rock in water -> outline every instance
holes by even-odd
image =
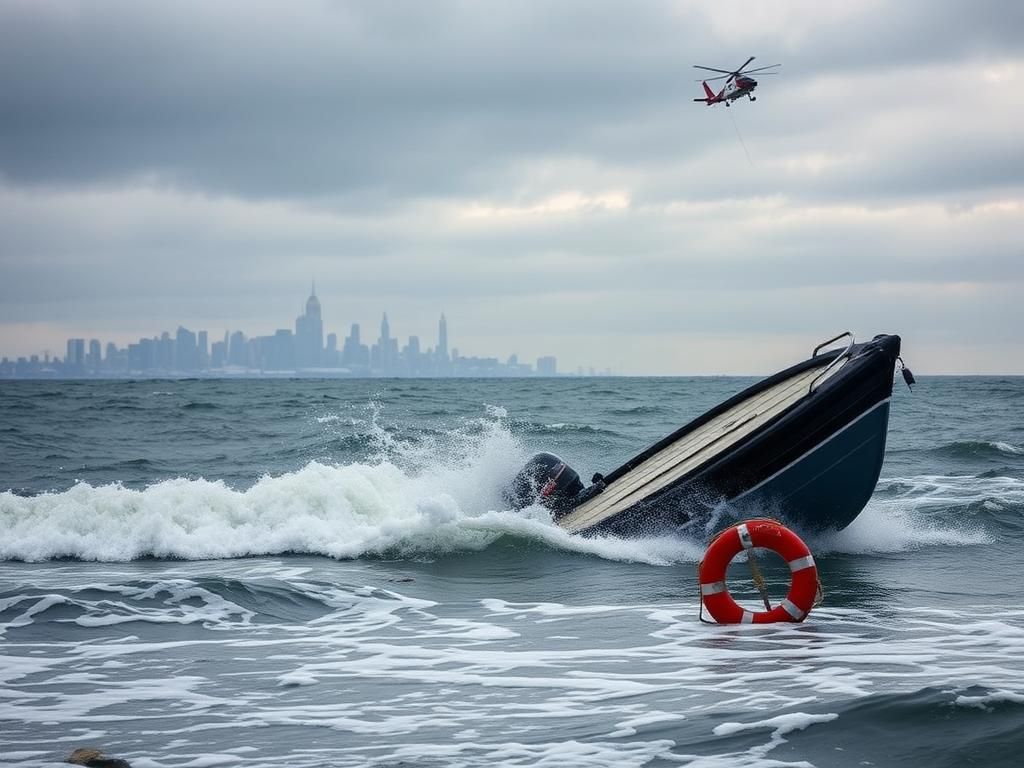
[[[131,768],[130,764],[126,761],[121,759],[106,757],[101,751],[90,748],[80,748],[73,751],[66,762],[73,764],[85,766],[89,768]]]

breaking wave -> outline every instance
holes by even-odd
[[[553,524],[543,507],[510,512],[503,505],[500,492],[530,455],[511,431],[502,408],[492,408],[487,419],[475,419],[452,431],[401,436],[371,419],[362,434],[337,437],[373,447],[371,460],[338,465],[312,460],[297,471],[263,477],[246,489],[234,489],[220,479],[175,478],[134,490],[117,483],[95,486],[81,481],[66,491],[26,494],[10,491],[0,493],[0,522],[6,533],[0,541],[0,560],[35,561],[65,558],[101,561],[126,561],[148,557],[190,560],[284,554],[313,554],[337,558],[384,557],[422,559],[483,550],[504,536],[531,544],[625,561],[664,564],[698,559],[701,550],[695,544],[667,537],[640,541],[573,537]]]
[[[339,558],[384,557],[427,559],[485,550],[500,539],[614,560],[662,565],[699,560],[714,527],[702,527],[688,540],[669,536],[630,540],[571,536],[552,523],[545,508],[508,511],[499,492],[532,453],[523,442],[539,431],[576,432],[580,426],[564,423],[541,425],[511,420],[504,408],[488,405],[486,418],[467,419],[454,429],[399,429],[382,423],[380,406],[371,402],[366,420],[331,411],[315,417],[327,453],[361,457],[341,464],[321,456],[292,471],[266,476],[242,489],[200,473],[140,486],[79,483],[66,490],[40,493],[13,489],[0,494],[0,559],[34,561],[68,558],[103,561],[125,561],[148,557],[194,560],[297,553]],[[883,478],[864,512],[843,532],[811,537],[808,542],[817,553],[863,554],[899,552],[934,546],[971,546],[985,544],[1006,531],[1020,531],[1024,514],[1024,480],[992,470],[976,476],[919,475]],[[958,442],[934,450],[986,451],[1013,464],[1020,449],[1008,443]],[[150,469],[151,460],[142,459],[111,465],[110,471]],[[580,438],[591,444],[607,432],[588,428]]]
[[[340,558],[383,557],[423,559],[484,550],[503,537],[538,546],[624,561],[662,565],[699,560],[707,541],[665,537],[630,540],[571,536],[550,522],[546,509],[506,510],[499,492],[530,455],[507,424],[504,412],[496,408],[489,416],[450,431],[404,438],[372,422],[361,439],[375,444],[373,460],[339,465],[313,460],[297,471],[264,477],[246,489],[234,489],[221,480],[176,478],[135,489],[116,484],[95,486],[82,482],[65,491],[25,495],[10,491],[0,494],[0,523],[6,533],[0,541],[0,559],[38,561],[65,557],[101,561],[125,561],[147,557],[193,560],[298,553]],[[994,525],[1016,525],[1024,505],[1024,481],[1005,477],[914,477],[883,480],[868,507],[848,529],[808,542],[823,553],[886,553],[932,546],[969,546],[990,542]]]

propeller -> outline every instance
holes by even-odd
[[[747,66],[754,60],[755,56],[750,56],[744,64],[733,73],[734,75],[742,72],[745,68]]]
[[[707,78],[708,81],[712,81],[726,79],[729,83],[738,76],[758,72],[765,74],[778,74],[773,72],[764,72],[766,70],[781,66],[781,64],[768,65],[751,70],[744,71],[747,66],[756,58],[752,55],[741,67],[733,71],[699,65],[692,65],[696,68],[709,71],[723,73],[717,77]]]
[[[724,73],[724,74],[729,75],[734,74],[732,71],[715,68],[708,67],[699,65],[694,65],[695,68]]]

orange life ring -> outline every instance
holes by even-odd
[[[808,547],[795,533],[775,521],[768,519],[752,519],[733,526],[718,535],[709,547],[699,567],[699,577],[701,601],[715,620],[721,624],[752,623],[801,622],[813,607],[819,588],[816,565]],[[740,551],[754,547],[767,548],[779,554],[788,564],[792,575],[791,585],[786,598],[770,611],[753,612],[746,610],[733,599],[728,590],[725,579],[728,565]]]

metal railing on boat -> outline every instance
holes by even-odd
[[[845,337],[849,337],[849,342],[846,348],[819,373],[810,383],[808,390],[808,394],[813,394],[820,383],[833,369],[839,367],[845,359],[849,358],[852,348],[855,343],[854,334],[848,330],[832,338],[821,343],[815,347],[812,353],[812,358],[817,357],[820,350],[825,347]]]

